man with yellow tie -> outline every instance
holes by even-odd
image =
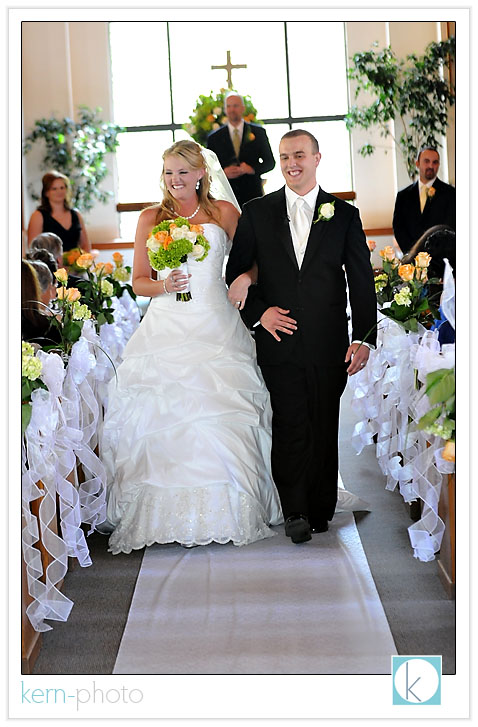
[[[208,136],[207,147],[216,153],[238,201],[241,206],[249,200],[263,195],[261,174],[268,172],[274,168],[275,162],[265,130],[262,126],[246,122],[243,117],[245,109],[243,98],[235,92],[231,91],[225,97],[225,113],[229,122]]]
[[[397,193],[393,218],[394,236],[402,252],[406,254],[426,230],[438,224],[445,224],[455,230],[456,224],[456,197],[455,188],[441,181],[437,176],[440,164],[440,159],[438,151],[431,147],[425,147],[420,150],[416,164],[419,174],[419,179],[415,182]]]

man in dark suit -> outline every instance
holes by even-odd
[[[208,148],[215,152],[241,207],[249,200],[263,195],[261,175],[273,169],[275,165],[274,159],[266,133],[262,126],[245,122],[243,116],[245,109],[242,97],[233,92],[226,95],[225,103],[225,113],[228,119],[228,123],[209,135],[207,143]]]
[[[456,224],[456,197],[455,188],[437,178],[440,162],[438,150],[426,146],[420,151],[416,164],[419,171],[419,179],[415,182],[397,193],[393,218],[393,227],[395,238],[402,252],[406,254],[426,230],[438,224],[445,224],[455,230]]]
[[[321,157],[316,138],[303,129],[286,133],[280,143],[280,163],[286,187],[246,204],[239,221],[226,271],[227,284],[257,263],[257,284],[250,287],[242,313],[245,324],[254,329],[258,361],[271,396],[272,412],[272,473],[280,495],[287,534],[297,544],[311,539],[311,532],[326,532],[337,502],[339,402],[348,377],[366,366],[370,347],[374,346],[377,309],[370,255],[357,209],[321,189],[316,181],[316,171]],[[353,327],[352,344],[349,343],[347,312],[347,285],[349,292]]]

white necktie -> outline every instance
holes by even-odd
[[[295,203],[294,228],[298,245],[300,251],[302,251],[307,241],[310,230],[310,223],[305,210],[305,201],[300,197],[298,197]]]

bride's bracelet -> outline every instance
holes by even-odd
[[[163,279],[163,287],[164,291],[167,295],[171,295],[171,292],[167,290],[166,282],[167,278],[165,279]]]

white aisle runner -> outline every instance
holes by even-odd
[[[284,535],[283,526],[276,528],[277,536],[243,547],[216,544],[188,549],[175,544],[152,546],[146,549],[113,674],[390,674],[390,655],[397,652],[351,513],[341,512],[336,514],[328,532],[316,535],[308,543],[295,545]]]

